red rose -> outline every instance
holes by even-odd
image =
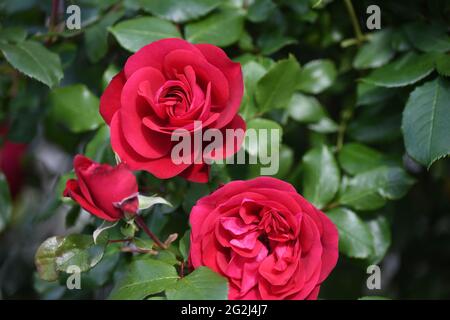
[[[27,148],[27,144],[21,143],[17,143],[6,140],[2,142],[4,143],[0,142],[0,172],[3,172],[8,182],[10,192],[13,197],[19,192],[22,186],[24,178],[24,174],[21,162]],[[6,137],[7,132],[7,128],[3,126],[0,130],[0,138]]]
[[[193,182],[208,182],[209,167],[202,158],[199,163],[174,163],[171,158],[171,150],[175,143],[171,141],[171,135],[177,129],[187,129],[192,135],[194,131],[194,121],[201,121],[203,129],[218,129],[223,132],[227,129],[245,129],[245,124],[241,117],[237,115],[243,93],[243,82],[240,64],[232,62],[220,48],[207,44],[194,45],[180,39],[164,39],[150,44],[142,48],[128,59],[123,70],[114,77],[100,99],[100,113],[111,129],[111,143],[114,150],[125,163],[133,170],[145,170],[162,179],[170,178],[179,175]],[[229,148],[221,157],[227,157],[238,151],[241,141],[236,141],[236,148]]]
[[[208,196],[201,198],[193,208],[190,215],[191,235],[190,261],[193,267],[207,266],[228,278],[230,287],[229,299],[316,299],[321,284],[333,269],[338,259],[338,231],[329,218],[298,194],[292,185],[274,178],[262,177],[247,181],[232,181]]]
[[[123,164],[113,167],[107,164],[99,164],[81,155],[77,155],[74,160],[74,167],[75,173],[78,179],[71,179],[67,181],[66,188],[64,192],[64,196],[71,197],[74,201],[78,202],[83,209],[100,218],[109,221],[115,221],[123,218],[125,212],[132,213],[136,213],[138,206],[138,188],[136,179],[132,172]]]

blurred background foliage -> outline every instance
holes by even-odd
[[[222,47],[233,60],[241,62],[245,80],[245,94],[240,111],[250,128],[282,128],[279,178],[289,181],[309,200],[328,214],[338,227],[340,235],[340,258],[337,267],[322,287],[320,299],[340,298],[351,299],[374,295],[392,298],[450,298],[450,162],[445,157],[450,151],[450,3],[445,0],[377,1],[320,0],[103,0],[55,1],[1,0],[0,5],[0,165],[4,174],[0,175],[0,297],[44,299],[105,298],[131,258],[130,254],[118,253],[120,246],[109,246],[99,264],[82,275],[83,290],[66,290],[64,274],[57,281],[47,282],[37,276],[34,258],[38,246],[48,237],[76,233],[91,234],[100,223],[61,194],[65,183],[71,175],[73,155],[82,153],[97,161],[116,163],[109,142],[109,130],[98,113],[99,97],[111,78],[123,65],[129,55],[148,43],[162,38],[181,37],[194,43],[210,43]],[[181,237],[188,229],[188,213],[197,199],[230,180],[251,178],[259,175],[259,165],[215,165],[212,170],[212,181],[206,185],[188,183],[181,179],[159,180],[146,173],[139,173],[140,191],[147,194],[157,193],[172,202],[173,208],[157,205],[145,214],[149,227],[162,238],[177,231]],[[366,267],[374,263],[380,264],[382,272],[382,290],[368,290]],[[73,3],[81,8],[81,30],[68,30],[66,8]],[[367,30],[368,6],[374,4],[381,8],[381,30]],[[265,145],[247,145],[244,149],[251,155]],[[176,242],[182,256],[186,246],[185,237]]]

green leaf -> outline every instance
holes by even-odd
[[[354,118],[349,123],[347,131],[348,135],[353,139],[360,142],[369,143],[379,143],[383,144],[397,139],[401,137],[401,113],[393,108],[388,104],[377,104],[375,105],[371,105],[370,108],[365,108]]]
[[[436,69],[437,71],[440,75],[450,77],[450,55],[446,54],[440,54],[442,55],[438,55],[435,62],[436,64]]]
[[[105,15],[99,22],[88,28],[84,34],[84,39],[86,47],[86,52],[88,57],[91,62],[97,62],[107,53],[108,47],[107,39],[108,33],[108,28],[123,16],[124,12],[122,11],[114,11]]]
[[[138,195],[139,205],[139,210],[144,210],[150,208],[155,205],[160,204],[169,205],[167,206],[172,206],[168,201],[161,197],[155,196],[145,196],[140,194]]]
[[[267,112],[275,109],[287,107],[295,90],[295,80],[299,77],[300,67],[295,57],[291,55],[288,59],[277,61],[258,82],[256,86],[256,93],[255,91],[257,105],[260,112]]]
[[[378,191],[381,196],[388,200],[396,200],[400,199],[406,195],[410,188],[416,181],[413,177],[412,177],[403,169],[399,167],[383,167],[385,168],[371,170],[374,172],[378,171],[379,176],[378,185]]]
[[[101,236],[97,237],[97,244],[94,243],[94,238],[90,235],[84,235],[76,234],[70,235],[62,239],[56,250],[56,270],[65,272],[72,266],[77,266],[81,272],[87,271],[93,267],[102,259],[107,239],[107,234],[103,233]]]
[[[244,84],[244,94],[240,111],[241,115],[247,120],[253,118],[257,111],[257,109],[254,96],[257,82],[262,78],[267,71],[263,66],[255,61],[251,61],[242,65],[242,69]]]
[[[46,240],[41,244],[36,253],[35,258],[35,264],[40,278],[47,281],[57,281],[59,273],[57,269],[56,262],[56,251],[63,241],[63,237],[51,237]]]
[[[186,25],[185,30],[185,34],[186,40],[192,43],[207,43],[223,47],[228,46],[238,41],[243,31],[244,16],[240,12],[233,10],[228,10],[223,12],[213,14],[202,20],[193,22]]]
[[[409,155],[417,161],[425,166],[429,167],[437,160],[450,154],[450,102],[450,81],[440,78],[428,82],[415,89],[410,95],[403,113],[402,127],[406,149]]]
[[[226,300],[228,296],[228,284],[227,279],[214,272],[206,267],[199,267],[190,274],[177,282],[174,287],[167,290],[166,293],[168,300]]]
[[[297,43],[296,39],[291,37],[282,35],[277,32],[273,33],[265,33],[260,36],[257,41],[258,45],[261,49],[261,55],[269,55],[276,52],[282,48],[288,45],[292,44]]]
[[[99,105],[99,100],[96,96],[92,94],[86,86],[82,84],[68,86],[54,89],[50,94],[50,99],[51,107],[50,114],[51,118],[65,125],[71,132],[78,133],[96,129],[104,122],[98,111]]]
[[[343,146],[338,155],[338,159],[341,166],[347,173],[353,175],[367,171],[375,168],[381,166],[384,162],[384,158],[383,154],[374,149],[361,144],[355,143],[350,143]]]
[[[11,198],[8,183],[4,175],[0,171],[0,233],[4,230],[10,221],[12,216]]]
[[[141,259],[137,260],[134,260],[129,266],[123,277],[116,285],[110,295],[108,299],[119,300],[132,300],[143,299],[150,295],[159,293],[172,286],[176,283],[178,276],[174,267],[170,264],[152,259]]]
[[[117,267],[121,258],[120,251],[120,245],[116,244],[116,245],[110,244],[112,245],[108,245],[103,256],[102,260],[93,268],[88,271],[81,274],[81,283],[83,289],[97,289],[110,283],[113,277],[113,274]]]
[[[65,220],[65,227],[68,228],[73,227],[76,223],[82,211],[79,206],[75,204],[75,205],[72,206],[66,215]],[[67,199],[71,199],[69,198],[64,198]],[[58,195],[60,194],[59,192]]]
[[[243,51],[254,51],[255,49],[255,48],[252,37],[246,30],[243,30],[243,31],[239,40],[238,43],[239,48]]]
[[[363,82],[357,83],[357,100],[356,105],[359,106],[370,105],[381,102],[391,97],[396,93],[395,89],[380,87]]]
[[[322,208],[332,200],[338,191],[340,182],[340,172],[333,154],[329,147],[322,145],[321,147],[313,149],[304,155],[303,160],[304,180],[303,191],[303,195],[318,208]]]
[[[280,179],[284,179],[286,177],[290,174],[290,170],[293,164],[294,160],[294,151],[289,147],[285,145],[281,145],[280,151],[279,170],[274,176]]]
[[[339,202],[344,205],[347,205],[357,210],[374,210],[380,208],[385,205],[387,200],[394,200],[399,199],[405,195],[413,184],[416,181],[406,173],[402,168],[396,167],[389,167],[383,166],[356,175],[345,183],[343,190],[340,196]]]
[[[445,52],[450,51],[450,37],[447,33],[447,26],[429,25],[422,23],[414,23],[409,25],[404,28],[409,40],[413,45],[416,49],[426,52]]]
[[[9,28],[0,29],[0,42],[11,42],[16,43],[24,41],[26,39],[27,33],[25,29],[18,27],[7,27]]]
[[[85,156],[97,162],[101,162],[105,154],[110,147],[110,135],[109,126],[105,125],[101,125],[94,136],[89,142],[86,146],[85,152]]]
[[[373,251],[373,238],[366,224],[351,210],[344,208],[336,208],[327,212],[327,216],[332,220],[338,229],[339,237],[339,251],[349,257],[364,259],[372,255]]]
[[[185,194],[182,204],[183,210],[188,213],[191,211],[192,207],[196,204],[197,200],[206,195],[210,192],[210,190],[207,184],[199,183],[191,183],[186,193]]]
[[[61,299],[67,288],[68,287],[64,286],[57,282],[51,282],[41,279],[37,273],[33,273],[33,289],[38,293],[41,300],[56,300]]]
[[[294,160],[294,154],[293,150],[289,147],[285,145],[281,145],[279,153],[279,161],[278,172],[270,175],[279,179],[284,179],[288,176],[290,176],[291,170]],[[247,175],[247,179],[250,179],[258,177],[262,175],[262,168],[269,166],[265,165],[260,162],[258,162],[250,165],[248,171]]]
[[[259,155],[270,155],[274,151],[273,149],[276,144],[280,145],[282,134],[282,127],[278,123],[271,120],[260,118],[256,118],[247,122],[247,130],[243,146],[244,148],[250,155],[255,157]],[[250,138],[250,132],[256,133],[257,140],[254,136]],[[273,130],[278,130],[279,135],[273,134]]]
[[[259,64],[265,69],[267,69],[271,67],[275,64],[275,61],[269,57],[259,56],[249,53],[245,53],[243,54],[238,56],[233,59],[236,62],[240,63],[244,65],[251,62],[255,62]]]
[[[254,0],[248,8],[247,15],[247,19],[252,22],[256,23],[261,22],[268,19],[270,15],[276,7],[272,0]]]
[[[389,29],[385,29],[374,33],[370,35],[370,41],[359,49],[357,54],[354,59],[353,64],[354,68],[359,69],[377,68],[383,65],[389,61],[394,56],[395,52],[391,45],[392,37],[392,31]]]
[[[316,123],[312,124],[309,125],[308,128],[313,131],[320,133],[324,133],[324,134],[337,132],[339,127],[335,121],[330,118],[326,117],[324,117]]]
[[[134,53],[144,46],[154,41],[166,38],[181,38],[181,35],[176,26],[169,22],[155,17],[142,17],[128,20],[119,23],[108,29],[115,37],[122,47]]]
[[[28,40],[14,44],[0,43],[0,49],[3,53],[7,61],[15,68],[26,75],[43,83],[50,87],[57,85],[63,77],[61,62],[58,55],[50,51],[38,42]]]
[[[323,107],[318,100],[314,97],[305,95],[301,93],[295,93],[292,97],[289,103],[288,107],[288,111],[291,118],[302,123],[315,123],[319,121],[327,115]]]
[[[134,243],[136,247],[142,249],[146,250],[150,250],[153,249],[154,245],[154,241],[151,239],[145,238],[145,239],[137,237],[136,236],[133,240]]]
[[[60,43],[59,43],[53,47],[55,53],[58,54],[61,60],[62,68],[64,70],[69,69],[70,71],[70,67],[72,67],[74,62],[77,57],[78,44],[77,44],[73,42],[62,42]]]
[[[189,256],[190,244],[190,230],[188,230],[188,232],[187,230],[181,239],[180,238],[179,246],[179,250],[182,257],[184,261],[187,261]]]
[[[87,271],[96,265],[102,258],[107,239],[105,236],[98,239],[98,245],[94,245],[93,237],[89,235],[82,235],[75,234],[65,237],[52,237],[44,241],[37,250],[35,257],[35,263],[38,272],[41,279],[49,281],[53,281],[57,280],[60,271],[66,272],[71,266],[75,266],[79,268],[81,272]]]
[[[167,250],[162,250],[158,252],[158,253],[154,258],[159,261],[161,261],[167,264],[174,265],[179,264],[179,262],[177,258],[175,253],[171,251]]]
[[[434,55],[430,54],[426,54],[418,55],[412,52],[409,52],[402,57],[373,71],[366,77],[361,80],[364,82],[384,87],[400,87],[412,84],[424,78],[432,72],[434,68]]]
[[[372,235],[373,241],[373,246],[374,250],[373,255],[369,259],[370,264],[378,264],[384,257],[391,243],[391,235],[389,223],[385,217],[380,216],[375,219],[371,220],[366,223]]]
[[[336,78],[337,72],[336,68],[334,64],[331,60],[314,60],[309,62],[305,65],[301,71],[297,80],[297,84],[296,88],[301,91],[308,93],[316,94],[323,91],[332,85]]]
[[[155,15],[178,23],[182,23],[187,21],[196,19],[207,14],[220,4],[221,0],[185,0],[181,1],[177,0],[139,0],[141,7],[145,10]]]

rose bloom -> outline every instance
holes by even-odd
[[[77,155],[74,160],[74,168],[77,179],[71,179],[67,181],[64,196],[72,198],[75,201],[84,209],[99,218],[109,221],[117,221],[124,217],[124,213],[135,214],[138,209],[138,187],[136,179],[132,172],[122,163],[115,167],[105,164],[99,164],[82,155]]]
[[[225,185],[206,197],[201,198],[193,208],[190,215],[191,233],[190,261],[193,267],[207,266],[229,279],[229,299],[316,299],[319,293],[320,285],[330,273],[336,264],[338,257],[338,231],[329,218],[297,193],[293,186],[276,178],[260,177],[249,181],[233,181]]]
[[[194,121],[201,121],[202,129],[216,129],[223,132],[227,129],[245,129],[245,123],[237,113],[240,106],[243,93],[243,82],[240,64],[232,62],[220,48],[207,44],[194,44],[176,38],[156,41],[142,48],[128,59],[123,70],[114,77],[102,95],[100,102],[100,113],[111,129],[111,143],[114,150],[125,163],[133,170],[146,170],[161,179],[171,178],[178,175],[195,182],[208,182],[209,168],[202,157],[194,164],[200,150],[193,150],[191,155],[182,155],[193,160],[188,163],[177,164],[172,161],[171,151],[176,141],[171,141],[171,135],[178,129],[183,129],[193,135],[194,131]],[[215,159],[227,157],[237,152],[243,139],[235,138],[235,148],[224,148],[210,156]]]
[[[27,144],[23,143],[19,143],[10,141],[6,139],[7,132],[8,130],[6,126],[2,126],[0,129],[0,139],[5,139],[0,144],[0,170],[5,176],[7,180],[11,194],[14,198],[19,192],[22,187],[24,178],[24,171],[22,165],[22,160],[27,148]]]

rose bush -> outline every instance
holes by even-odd
[[[441,263],[449,260],[450,191],[450,118],[449,1],[410,0],[407,7],[393,1],[190,0],[186,1],[51,1],[3,1],[0,5],[0,123],[8,126],[0,135],[0,292],[1,299],[248,299],[313,299],[319,293],[319,299],[355,299],[381,292],[367,291],[367,266],[376,265],[391,275],[382,281],[382,295],[389,298],[447,298],[450,275]],[[209,163],[211,158],[221,159],[235,152],[239,143],[223,145],[211,155],[208,147],[219,139],[208,133],[245,128],[246,142],[234,161]],[[326,220],[327,216],[339,230],[339,259],[330,276],[334,251],[327,239],[337,233]],[[67,290],[73,265],[81,268],[80,290]],[[203,123],[205,145],[197,144],[197,122]],[[185,137],[193,138],[195,150],[178,149]],[[268,173],[292,186],[268,179],[251,180]],[[189,219],[192,210],[192,249]],[[31,267],[32,254],[37,268]]]
[[[68,179],[64,192],[64,196],[70,197],[79,204],[82,208],[101,219],[108,221],[117,221],[124,217],[125,213],[132,214],[136,213],[138,209],[138,186],[135,177],[125,164],[120,164],[115,167],[105,164],[99,164],[82,155],[77,155],[74,160],[74,168],[77,179]]]
[[[174,144],[170,138],[176,129],[184,129],[193,134],[198,128],[194,127],[194,121],[201,121],[202,127],[216,129],[223,131],[227,129],[245,129],[245,123],[237,113],[240,106],[243,93],[243,82],[240,64],[231,61],[220,48],[207,44],[194,45],[180,39],[165,39],[146,45],[128,59],[123,70],[113,78],[100,99],[100,113],[111,128],[111,143],[114,150],[132,170],[145,170],[162,179],[170,178],[179,175],[193,182],[208,182],[209,166],[200,158],[197,164],[193,162],[202,150],[192,150],[191,163],[176,164],[172,159],[171,151]],[[241,142],[237,140],[234,148],[217,153],[214,158],[223,158],[235,153]]]
[[[293,186],[281,180],[267,177],[262,177],[251,180],[230,182],[209,195],[200,199],[193,208],[190,215],[191,237],[190,261],[194,267],[207,266],[228,278],[230,287],[229,299],[316,299],[320,289],[320,285],[330,273],[336,264],[338,257],[338,233],[336,227],[327,216],[298,194]]]

